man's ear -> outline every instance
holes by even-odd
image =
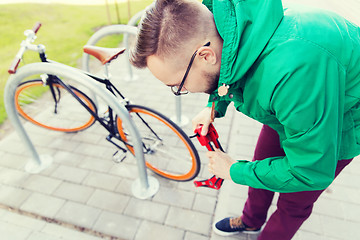
[[[209,64],[216,64],[217,60],[217,56],[213,49],[212,48],[207,46],[203,46],[198,50],[198,54],[200,58],[200,60],[204,61]]]

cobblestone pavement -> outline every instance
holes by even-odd
[[[136,160],[129,155],[122,164],[112,162],[112,156],[116,149],[105,140],[106,134],[98,124],[85,131],[74,134],[52,132],[25,123],[24,125],[38,152],[52,156],[53,164],[38,174],[29,174],[24,169],[29,157],[24,145],[15,132],[8,134],[0,140],[0,239],[13,240],[64,240],[121,239],[147,240],[156,239],[180,239],[189,240],[256,239],[256,236],[242,234],[227,238],[216,236],[211,229],[212,223],[224,217],[240,215],[247,195],[247,188],[226,180],[220,191],[194,187],[192,182],[174,182],[155,176],[160,184],[160,189],[153,197],[141,201],[131,194],[131,185],[137,177]],[[294,240],[356,240],[360,234],[360,189],[358,185],[360,181],[360,159],[356,159],[342,173],[320,198],[316,204],[312,215],[295,236]],[[175,98],[169,89],[151,76],[147,70],[137,71],[138,81],[123,81],[116,77],[121,75],[121,69],[114,63],[114,82],[133,102],[151,107],[170,117],[175,117]],[[226,151],[235,158],[250,160],[261,125],[237,112],[230,106],[226,118],[216,120],[215,125],[219,133],[221,142]],[[190,94],[182,98],[182,117],[190,119],[206,105],[207,96],[203,94]],[[339,4],[334,1],[327,0],[329,6],[348,14],[354,21],[358,21],[359,1],[354,0]],[[205,148],[194,141],[202,160],[202,169],[198,178],[202,179],[210,176],[206,166]],[[183,129],[190,135],[191,127],[188,123]],[[276,198],[270,210],[274,211],[276,204]]]

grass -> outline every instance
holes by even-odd
[[[4,106],[4,88],[9,75],[6,71],[10,65],[20,46],[21,41],[25,38],[23,34],[24,30],[31,29],[34,24],[39,21],[43,24],[37,35],[38,37],[35,43],[40,43],[46,46],[46,53],[49,58],[62,63],[75,67],[77,67],[82,54],[82,48],[94,32],[101,27],[109,24],[108,16],[111,16],[111,24],[118,24],[115,4],[109,6],[110,14],[107,16],[107,9],[105,5],[99,6],[82,6],[51,4],[9,4],[0,6],[0,31],[1,35],[0,40],[0,62],[2,63],[0,67],[0,125],[6,118],[6,114]],[[130,6],[131,12],[131,16],[144,8],[154,1],[151,0],[143,0],[139,1],[131,1]],[[128,20],[128,8],[127,3],[119,3],[118,6],[120,19],[120,23],[126,24]],[[38,55],[34,52],[27,52],[24,56],[24,62],[28,63],[38,61]],[[115,39],[106,39],[106,45],[113,47],[117,40]]]

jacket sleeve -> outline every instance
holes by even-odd
[[[304,61],[300,61],[291,71],[280,76],[281,79],[275,88],[270,103],[270,109],[284,128],[286,138],[282,142],[286,157],[275,157],[253,162],[245,161],[239,161],[231,166],[230,174],[234,182],[258,188],[279,192],[291,192],[321,190],[326,188],[333,180],[337,163],[342,130],[344,79],[345,71],[335,58],[326,51],[311,51],[315,57],[304,57]]]

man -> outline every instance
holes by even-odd
[[[231,179],[236,183],[249,186],[249,192],[242,216],[235,218],[225,218],[214,225],[214,232],[225,236],[240,232],[257,233],[265,223],[274,192],[280,192],[277,208],[261,231],[258,239],[277,240],[291,239],[304,221],[310,216],[313,205],[322,192],[351,160],[360,153],[360,29],[336,14],[307,8],[283,9],[281,0],[204,0],[203,4],[189,0],[159,0],[147,10],[141,22],[136,46],[131,55],[132,64],[137,67],[148,67],[151,72],[177,95],[193,92],[204,92],[210,94],[208,106],[193,119],[193,126],[204,125],[202,134],[206,134],[209,125],[212,121],[212,105],[216,111],[216,117],[223,117],[231,101],[237,110],[264,124],[255,151],[253,161],[233,160],[223,152],[209,152],[209,171],[222,178]]]

